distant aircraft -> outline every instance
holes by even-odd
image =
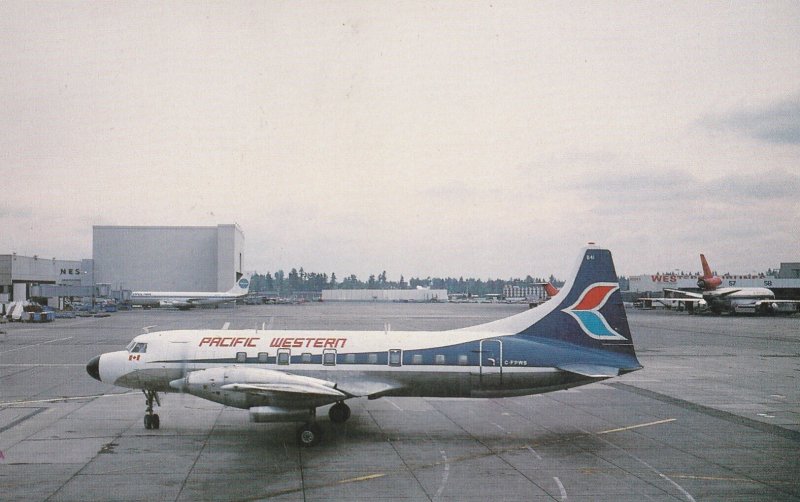
[[[332,404],[328,414],[332,423],[344,422],[351,414],[345,400],[356,397],[373,399],[388,396],[478,397],[487,398],[528,395],[565,389],[602,380],[642,368],[636,356],[611,255],[608,250],[592,246],[582,250],[573,273],[558,295],[538,308],[485,324],[442,332],[420,331],[394,332],[325,331],[191,330],[155,332],[136,336],[123,351],[101,354],[87,363],[87,371],[94,379],[120,386],[143,389],[146,399],[145,429],[160,428],[160,419],[152,410],[160,392],[183,392],[232,407],[249,409],[251,422],[304,422],[296,436],[302,446],[318,444],[322,430],[316,421],[316,408]]]
[[[554,286],[548,281],[549,282],[544,283],[543,286],[546,293],[549,297],[553,297],[557,295],[559,293],[559,289]]]
[[[228,292],[171,292],[137,291],[132,292],[130,297],[132,305],[168,307],[175,307],[181,310],[187,310],[199,306],[217,304],[238,299],[248,294],[249,282],[246,278],[242,277],[236,283]]]
[[[696,293],[673,289],[663,290],[676,294],[685,295],[685,298],[659,298],[649,299],[667,305],[671,302],[685,303],[688,308],[699,307],[706,307],[713,312],[718,314],[723,312],[738,313],[773,313],[779,311],[779,304],[800,304],[800,302],[793,300],[776,300],[774,292],[767,288],[761,287],[720,287],[723,281],[721,277],[714,275],[706,260],[704,254],[700,254],[703,275],[697,280],[697,285],[703,293]]]

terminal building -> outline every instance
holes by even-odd
[[[432,289],[422,288],[420,289],[346,289],[322,290],[321,301],[376,302],[448,302],[448,294],[446,289]]]
[[[84,287],[93,285],[91,260],[61,260],[54,258],[49,259],[36,256],[23,256],[14,253],[0,255],[0,302],[23,301],[33,297],[33,285],[53,285],[76,288]]]
[[[722,281],[721,287],[763,287],[774,291],[776,299],[800,299],[800,263],[781,263],[779,270],[769,274],[753,274],[737,275],[727,274],[721,275]],[[640,296],[662,296],[665,289],[675,289],[698,292],[701,290],[696,286],[700,275],[690,274],[668,274],[660,274],[633,276],[629,277],[629,291]]]
[[[64,297],[112,296],[118,299],[126,299],[125,293],[134,290],[167,291],[203,291],[212,292],[229,290],[242,273],[244,238],[241,228],[236,224],[196,227],[93,226],[93,259],[69,260],[49,259],[11,254],[0,254],[0,303],[29,300],[60,308]]]
[[[115,290],[183,291],[213,292],[230,290],[243,272],[244,235],[238,224],[224,224],[215,226],[93,226],[93,261],[95,282],[108,284]]]

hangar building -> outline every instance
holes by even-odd
[[[230,289],[243,271],[244,234],[236,223],[212,226],[93,226],[93,254],[95,283],[109,283],[113,289],[161,291],[226,291]]]

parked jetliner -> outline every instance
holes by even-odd
[[[689,298],[657,299],[650,300],[664,302],[661,300],[684,303],[691,308],[695,306],[705,307],[718,314],[724,311],[734,313],[773,313],[780,310],[780,304],[800,304],[797,300],[776,300],[774,292],[767,288],[761,287],[720,287],[724,279],[712,273],[704,254],[700,254],[701,264],[704,274],[697,280],[697,285],[703,293],[696,293],[672,289],[664,289],[673,293],[684,295]]]
[[[228,292],[169,292],[135,291],[131,293],[131,303],[134,305],[168,307],[175,307],[182,310],[187,310],[194,307],[202,305],[211,305],[235,300],[244,296],[248,293],[249,283],[247,279],[242,277],[237,282]]]
[[[568,282],[554,298],[537,308],[510,317],[471,327],[438,332],[424,331],[396,332],[322,331],[194,330],[155,332],[136,336],[125,350],[102,354],[87,363],[87,373],[98,380],[120,386],[143,389],[146,399],[145,428],[160,428],[160,419],[152,410],[160,392],[184,392],[212,401],[248,410],[252,422],[306,422],[298,430],[298,443],[308,447],[319,442],[321,430],[315,419],[317,407],[333,404],[328,414],[332,422],[344,422],[351,414],[345,400],[356,397],[417,396],[490,398],[544,393],[583,385],[642,369],[637,360],[610,251],[592,246],[583,249]]]

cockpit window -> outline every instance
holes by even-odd
[[[136,342],[132,341],[126,346],[126,350],[130,352],[134,346]]]
[[[131,353],[145,353],[147,348],[147,344],[145,343],[135,343],[135,344],[130,350]]]

